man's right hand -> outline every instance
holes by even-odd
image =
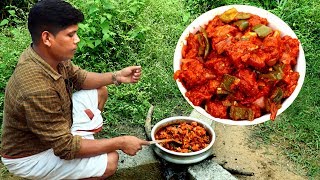
[[[121,150],[125,153],[131,156],[134,156],[140,150],[141,150],[143,145],[149,145],[149,142],[145,140],[137,138],[138,137],[132,136],[120,136],[108,139],[102,138],[104,139],[81,139],[80,145],[80,149],[76,157],[76,158],[91,157],[106,153],[112,152],[117,150]]]
[[[148,145],[149,143],[148,141],[140,139],[134,136],[122,136],[119,138],[122,138],[122,144],[120,150],[121,150],[125,153],[131,156],[137,155],[136,154],[137,152],[142,149],[142,145]]]

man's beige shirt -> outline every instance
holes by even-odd
[[[76,154],[79,150],[80,146],[80,136],[73,136],[70,130],[72,123],[72,109],[71,94],[73,89],[80,90],[88,72],[72,64],[70,60],[59,64],[57,72],[39,56],[36,53],[30,46],[22,54],[14,72],[10,78],[6,87],[4,109],[4,115],[2,131],[2,156],[9,158],[16,158],[28,156],[36,154],[51,148],[54,150],[55,155],[63,159],[74,159]]]

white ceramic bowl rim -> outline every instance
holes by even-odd
[[[294,38],[298,38],[297,37],[293,30],[283,21],[275,15],[263,9],[252,6],[244,5],[228,5],[213,9],[201,15],[192,22],[184,31],[180,37],[176,46],[173,63],[174,72],[180,69],[180,66],[182,57],[181,53],[183,45],[186,43],[186,37],[191,33],[195,33],[199,31],[200,27],[205,25],[217,15],[221,14],[227,10],[234,7],[239,11],[244,12],[248,12],[259,16],[267,19],[271,28],[276,29],[280,31],[282,36],[284,35],[288,35]],[[262,116],[251,121],[247,120],[241,120],[237,121],[228,119],[215,118],[205,111],[202,107],[198,106],[194,106],[192,102],[185,96],[186,90],[182,84],[178,79],[176,82],[179,89],[182,94],[189,104],[200,113],[206,117],[212,120],[222,123],[232,125],[252,125],[262,123],[266,121],[270,120],[270,114],[266,114]],[[306,69],[306,65],[304,53],[303,49],[300,42],[299,47],[299,53],[296,68],[295,66],[295,71],[299,72],[300,76],[298,80],[298,83],[293,93],[283,102],[282,107],[278,110],[277,115],[281,114],[284,111],[290,106],[298,95],[302,87],[304,81]]]
[[[187,153],[182,153],[169,150],[161,146],[160,144],[156,143],[155,145],[162,150],[170,154],[180,156],[192,156],[200,154],[207,151],[208,150],[212,147],[215,141],[215,133],[211,126],[207,124],[207,123],[203,121],[192,117],[182,116],[177,116],[173,117],[170,117],[162,120],[155,124],[151,131],[151,137],[153,141],[156,140],[154,135],[155,135],[157,129],[162,125],[166,123],[169,123],[173,121],[183,120],[187,120],[194,121],[204,126],[204,128],[210,131],[212,135],[211,140],[208,146],[198,151]]]

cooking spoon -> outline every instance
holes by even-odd
[[[159,140],[149,141],[149,144],[152,144],[165,142],[169,142],[173,141],[179,144],[182,144],[182,142],[174,139],[163,139]]]

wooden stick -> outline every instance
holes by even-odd
[[[249,172],[236,169],[231,168],[227,168],[223,167],[232,174],[237,174],[247,176],[254,176],[254,173],[253,172]]]
[[[144,127],[146,136],[148,140],[151,140],[151,128],[152,130],[151,125],[152,116],[154,108],[154,107],[152,104],[149,109],[147,114],[145,123]]]
[[[254,172],[249,172],[236,169],[227,167],[225,167],[226,162],[222,163],[219,163],[219,165],[220,165],[225,169],[232,174],[237,174],[247,176],[254,176]]]
[[[162,140],[149,141],[149,144],[152,144],[165,142],[169,142],[173,141],[179,144],[181,144],[183,143],[174,139],[160,139]]]
[[[175,141],[172,139],[160,139],[162,140],[149,141],[149,144],[153,144],[157,143],[166,142]]]

